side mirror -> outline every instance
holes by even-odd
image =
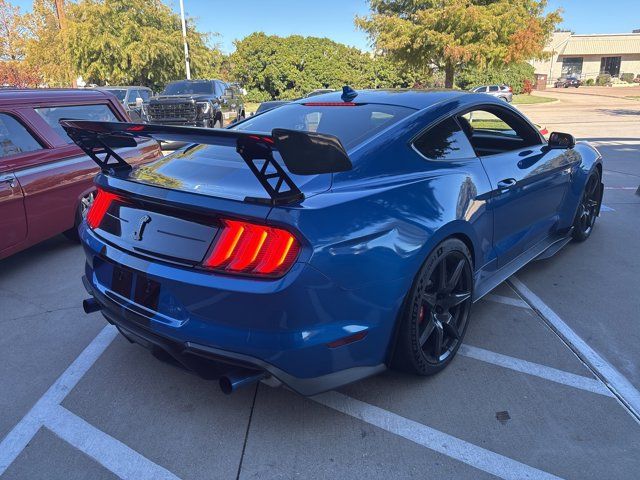
[[[548,150],[557,149],[570,149],[575,147],[575,139],[572,134],[557,132],[552,132],[549,137],[547,148]]]

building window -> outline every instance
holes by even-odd
[[[581,76],[582,72],[583,62],[583,57],[567,57],[562,59],[562,69],[561,73],[563,77],[572,76]]]
[[[615,57],[601,57],[600,74],[608,74],[614,77],[619,76],[620,72],[621,60],[621,56]]]

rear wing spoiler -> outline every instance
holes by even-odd
[[[115,149],[137,146],[136,138],[150,138],[160,140],[233,147],[238,152],[269,196],[268,202],[274,204],[300,202],[304,196],[287,172],[274,158],[274,152],[278,152],[289,172],[296,175],[310,175],[346,171],[352,168],[351,162],[339,139],[332,135],[276,128],[270,134],[224,129],[215,129],[115,122],[105,122],[78,120],[60,120],[61,125],[70,137],[100,168],[104,173],[111,174],[121,171],[128,171],[132,168]]]

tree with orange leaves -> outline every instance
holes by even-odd
[[[369,16],[356,18],[356,25],[368,33],[376,49],[414,67],[445,70],[445,87],[453,88],[455,72],[463,65],[474,65],[482,67],[490,65],[500,65],[541,57],[547,39],[561,19],[559,10],[545,13],[547,1],[543,0],[369,0],[371,12]]]

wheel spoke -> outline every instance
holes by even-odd
[[[436,325],[431,315],[429,321],[426,325],[423,331],[420,335],[419,340],[419,344],[422,348],[423,347],[433,332]]]
[[[434,337],[434,346],[433,353],[437,360],[441,356],[443,345],[443,339],[444,335],[443,326],[439,321],[435,322]]]
[[[435,293],[427,292],[423,292],[421,297],[422,301],[426,303],[431,307],[435,307],[437,300],[437,294]]]
[[[464,291],[466,292],[453,293],[449,295],[449,306],[452,307],[459,305],[464,302],[471,297],[471,292],[469,291]]]
[[[460,336],[457,327],[454,322],[452,317],[448,322],[444,323],[443,324],[443,328],[447,335],[452,338],[456,339],[456,340],[460,338]]]
[[[446,256],[442,258],[439,266],[439,289],[442,291],[446,290],[447,282]]]
[[[459,282],[465,265],[465,260],[460,260],[456,266],[448,282],[447,290],[452,292]]]

